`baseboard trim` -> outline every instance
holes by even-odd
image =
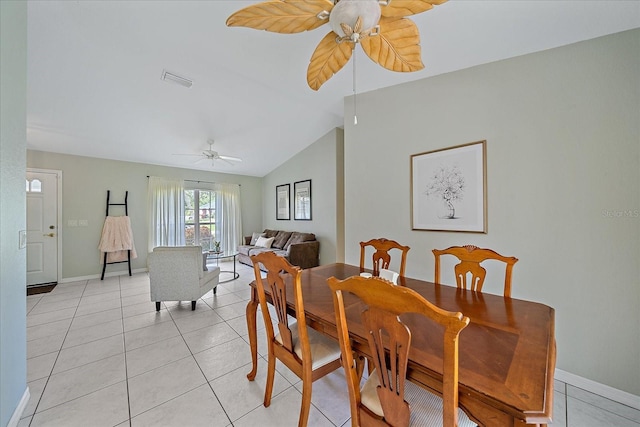
[[[68,283],[86,280],[100,279],[102,274],[96,274],[94,275],[82,276],[74,277],[70,277],[61,279],[58,283]],[[105,277],[123,276],[128,275],[128,271],[120,271],[108,273],[105,273]],[[140,269],[133,269],[132,274],[148,272],[148,268],[142,268]]]
[[[554,378],[558,380],[609,399],[624,405],[629,406],[640,411],[640,397],[632,394],[594,381],[556,368]]]
[[[20,401],[8,423],[6,427],[16,427],[20,420],[29,401],[30,397],[29,387],[27,386]]]

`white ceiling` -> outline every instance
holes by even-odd
[[[343,125],[343,98],[352,94],[352,61],[315,93],[306,85],[306,67],[317,44],[329,30],[328,24],[310,32],[286,35],[225,26],[226,18],[234,11],[257,2],[233,0],[185,1],[28,1],[28,68],[27,145],[29,149],[262,177],[332,129]],[[383,69],[368,59],[360,49],[357,53],[357,92],[363,92],[630,29],[640,27],[640,1],[451,0],[427,12],[411,17],[420,30],[424,70],[414,73],[395,73]],[[245,159],[232,167],[223,162],[197,161],[197,157],[173,155],[179,153],[199,153],[206,148],[208,138],[214,138],[217,152]],[[190,89],[159,80],[163,68],[194,80]]]

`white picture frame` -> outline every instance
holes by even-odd
[[[442,231],[449,231],[487,233],[487,216],[486,149],[486,140],[441,149],[415,154],[410,156],[411,180],[411,230]]]

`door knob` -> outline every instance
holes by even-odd
[[[50,237],[55,237],[55,233],[50,233],[46,234],[43,234],[43,236]]]

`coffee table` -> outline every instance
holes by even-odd
[[[219,265],[219,260],[233,258],[233,271],[227,270],[220,270],[220,273],[228,273],[232,274],[232,278],[224,280],[219,280],[219,283],[224,283],[229,282],[235,280],[239,278],[239,274],[236,270],[236,258],[239,253],[236,251],[225,251],[217,252],[213,251],[205,252],[208,260],[211,259],[216,260],[216,265]]]

